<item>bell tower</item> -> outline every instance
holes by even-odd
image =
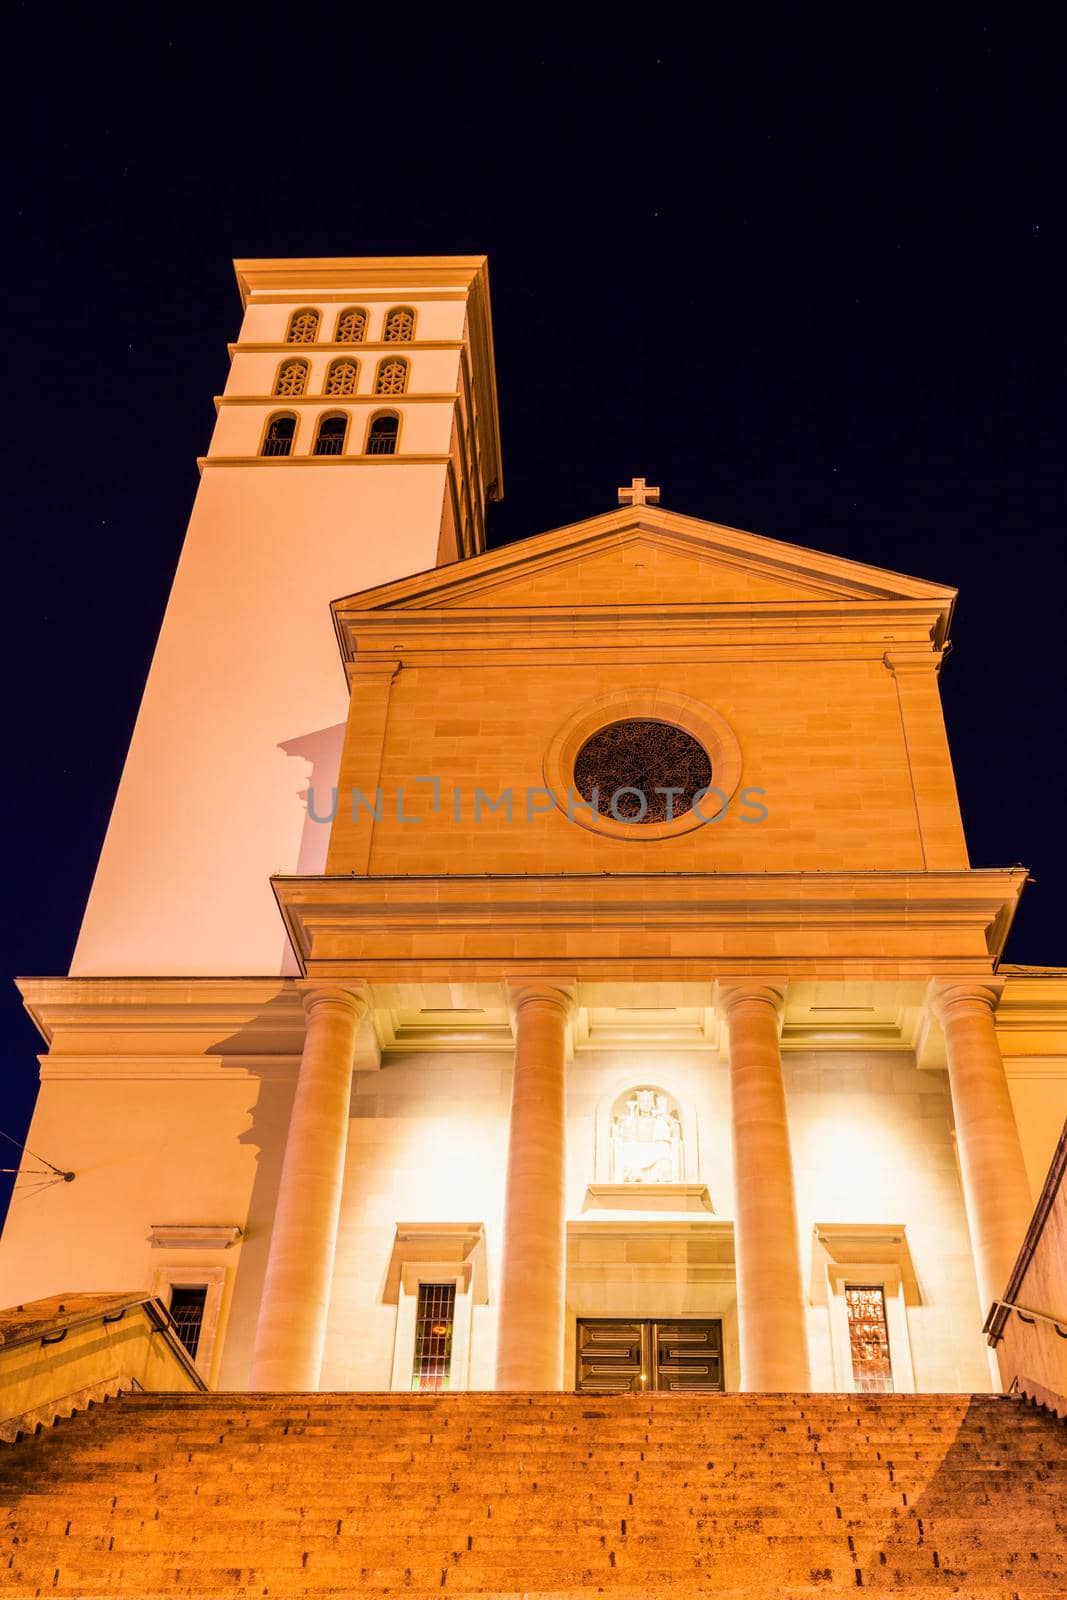
[[[480,553],[484,549],[486,504],[503,492],[487,266],[485,257],[251,259],[235,263],[244,314],[182,552],[71,968],[73,975],[267,975],[292,970],[269,881],[272,873],[323,871],[326,829],[308,823],[307,790],[328,797],[336,776],[349,697],[329,616],[332,599]]]

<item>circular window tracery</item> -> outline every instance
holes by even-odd
[[[629,718],[613,722],[594,733],[582,746],[574,762],[574,788],[585,800],[595,805],[602,816],[637,825],[670,822],[692,810],[694,799],[712,784],[712,763],[705,749],[693,735],[675,724],[651,718]]]
[[[741,781],[742,751],[732,728],[719,711],[705,701],[669,688],[619,687],[580,705],[556,732],[542,759],[545,785],[570,823],[616,841],[642,844],[674,839],[718,820]],[[681,731],[697,744],[708,763],[711,796],[705,802],[693,790],[688,810],[680,811],[676,794],[670,819],[666,819],[666,797],[655,797],[664,804],[663,821],[646,818],[639,826],[634,824],[639,805],[635,795],[633,816],[621,820],[609,810],[612,793],[605,784],[598,785],[608,806],[601,810],[579,792],[575,769],[578,759],[597,736],[619,723],[634,722],[652,723]],[[621,795],[615,805],[620,818],[625,797]],[[668,781],[658,785],[665,788],[679,786]]]

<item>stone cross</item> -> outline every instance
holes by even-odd
[[[645,477],[639,478],[635,477],[629,487],[619,487],[618,492],[619,504],[639,506],[647,504],[658,505],[660,497],[660,488],[646,485]]]

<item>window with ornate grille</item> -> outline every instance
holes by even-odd
[[[881,1285],[846,1285],[845,1290],[853,1380],[856,1391],[863,1393],[891,1393],[894,1389],[890,1356],[884,1289]]]
[[[359,368],[358,362],[347,357],[331,362],[328,370],[324,392],[329,395],[350,395],[356,392]]]
[[[415,1345],[411,1388],[420,1391],[441,1391],[449,1389],[456,1293],[455,1283],[420,1283],[416,1311]]]
[[[382,338],[384,342],[402,343],[409,342],[413,339],[415,324],[415,312],[409,307],[395,307],[388,312],[385,319]]]
[[[268,424],[261,453],[265,456],[287,456],[291,453],[296,429],[296,418],[289,415],[280,415],[271,418]]]
[[[298,396],[304,394],[307,384],[309,369],[309,363],[301,358],[293,358],[280,364],[275,380],[274,393],[279,396]]]
[[[408,363],[404,358],[388,358],[379,364],[375,386],[375,393],[381,395],[401,394],[407,391]]]
[[[371,422],[367,439],[366,454],[389,455],[396,453],[399,428],[399,417],[393,413],[377,415]]]
[[[344,343],[363,343],[366,337],[367,319],[367,311],[359,306],[344,309],[339,315],[336,328],[335,342]]]
[[[177,1285],[172,1287],[169,1309],[178,1337],[192,1360],[196,1358],[202,1329],[207,1290],[207,1286],[195,1286]]]
[[[319,456],[343,455],[348,425],[347,416],[333,414],[322,417],[318,423],[313,449],[314,455]]]
[[[320,313],[316,310],[309,307],[294,311],[290,319],[287,333],[286,342],[292,344],[303,344],[316,342],[320,320]]]

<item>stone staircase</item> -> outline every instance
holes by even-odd
[[[598,1593],[626,1600],[773,1596],[777,1600],[864,1590],[985,1600],[1067,1595],[1067,1428],[1019,1402],[991,1396],[803,1396],[345,1395],[144,1394],[121,1397],[0,1450],[0,1494],[5,1512],[0,1590],[22,1596],[252,1597],[480,1595],[547,1600]]]

